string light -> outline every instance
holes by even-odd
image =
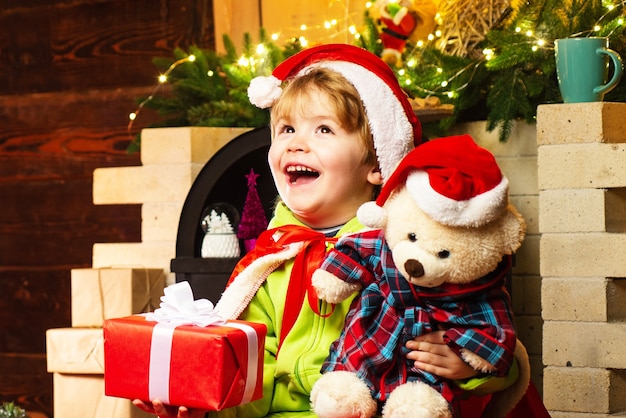
[[[194,62],[196,57],[192,54],[180,59],[171,64],[165,72],[158,77],[158,83],[153,89],[150,95],[143,100],[138,106],[135,110],[128,115],[129,121],[127,127],[127,131],[132,141],[133,138],[132,133],[132,127],[135,120],[136,120],[144,106],[153,99],[156,94],[160,89],[167,81],[169,74],[178,66],[187,62]]]

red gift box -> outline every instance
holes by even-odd
[[[241,321],[228,321],[223,325],[212,325],[205,327],[190,325],[177,325],[147,320],[142,314],[106,320],[104,324],[104,367],[105,395],[147,401],[158,399],[169,405],[179,405],[206,410],[219,410],[262,398],[263,357],[265,336],[267,331],[266,325]]]

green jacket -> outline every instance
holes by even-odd
[[[320,370],[322,363],[328,355],[331,343],[339,337],[352,297],[336,306],[330,315],[326,317],[316,314],[305,300],[297,320],[282,345],[279,355],[276,356],[279,333],[281,328],[288,283],[293,263],[292,258],[270,274],[251,300],[246,310],[241,315],[239,319],[267,324],[268,330],[265,344],[263,398],[249,404],[223,411],[213,415],[221,418],[234,417],[250,418],[263,417],[316,417],[310,409],[309,395],[313,385],[321,375]],[[292,224],[303,226],[284,205],[279,204],[268,228]],[[337,236],[360,230],[364,227],[354,218],[341,228]],[[326,302],[321,302],[320,311],[327,314],[331,309]]]

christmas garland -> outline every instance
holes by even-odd
[[[487,120],[487,130],[498,130],[500,141],[507,141],[516,120],[535,122],[537,105],[562,102],[557,83],[553,41],[559,38],[593,36],[609,37],[612,48],[626,59],[626,38],[624,34],[625,0],[614,3],[598,0],[528,0],[515,9],[509,6],[483,37],[459,54],[457,48],[452,52],[441,43],[445,33],[426,42],[414,43],[408,42],[402,54],[401,66],[393,68],[409,96],[416,98],[437,97],[441,103],[454,105],[454,114],[441,120],[424,124],[427,136],[442,136],[454,122]],[[225,35],[226,54],[192,47],[187,51],[176,48],[173,59],[156,58],[153,63],[161,70],[168,69],[169,94],[140,99],[140,103],[159,112],[163,119],[157,126],[241,126],[256,127],[268,125],[269,113],[250,104],[247,95],[247,87],[251,79],[258,75],[268,75],[277,64],[303,48],[296,39],[279,48],[261,29],[258,43],[254,43],[248,34],[244,38],[242,54],[238,54],[231,40]],[[355,39],[356,44],[378,55],[382,54],[380,30],[375,18],[366,13],[364,28]],[[622,82],[605,97],[605,101],[626,102],[626,83]],[[129,149],[136,150],[140,143],[136,139]],[[439,23],[440,28],[450,27],[444,22]]]

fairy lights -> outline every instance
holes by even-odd
[[[462,75],[471,72],[462,79],[471,79],[481,64],[495,59],[498,52],[496,48],[487,46],[480,51],[478,59],[452,74],[446,74],[442,67],[433,68],[435,77],[433,91],[418,85],[407,70],[416,68],[420,63],[422,51],[429,45],[440,47],[435,42],[443,42],[442,28],[447,16],[437,13],[434,19],[438,27],[423,40],[413,43],[413,50],[406,54],[404,67],[397,70],[398,77],[403,84],[424,92],[428,95],[435,95],[452,99],[458,96],[460,91],[469,85],[469,80],[459,87],[454,82]],[[302,23],[293,28],[284,28],[270,35],[271,42],[279,42],[285,38],[296,39],[304,49],[311,43],[308,36],[316,37],[314,42],[336,41],[337,36],[345,36],[346,41],[361,38],[360,28],[355,22],[363,23],[363,16],[361,12],[355,14],[350,12],[349,2],[344,1],[335,1],[342,6],[342,17],[326,18],[318,25]],[[543,34],[534,30],[533,23],[527,21],[514,28],[514,32],[520,35],[520,44],[528,44],[528,49],[538,53],[553,48],[554,43]],[[135,111],[129,114],[128,132],[131,132],[132,126],[143,108],[168,81],[168,76],[178,66],[188,62],[194,62],[196,57],[190,55],[175,62],[162,74],[158,76],[158,81],[151,94],[140,103]],[[609,1],[604,0],[606,13],[599,18],[594,27],[585,33],[571,35],[582,36],[586,34],[601,33],[608,20],[608,16],[612,16],[611,25],[624,26],[624,17],[615,18],[615,12],[618,7],[624,12],[626,0]],[[268,50],[264,44],[260,42],[252,56],[242,55],[234,65],[256,72],[266,61]],[[216,69],[208,69],[207,77],[216,77]],[[373,1],[369,1],[364,3],[366,9],[376,7]],[[322,30],[327,34],[326,39],[318,34]]]

